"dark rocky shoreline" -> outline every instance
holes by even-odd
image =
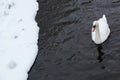
[[[39,46],[39,50],[37,58],[33,67],[29,74],[29,79],[27,80],[120,80],[120,50],[120,31],[116,31],[120,29],[120,1],[118,0],[38,0],[39,4],[39,10],[36,19],[40,28],[38,46]],[[104,52],[104,57],[103,55],[104,60],[100,63],[97,59],[98,55],[98,51],[96,45],[92,42],[91,37],[91,30],[92,22],[97,19],[101,17],[104,14],[106,14],[111,31],[115,31],[111,34],[110,38],[101,46],[103,47],[102,52]]]

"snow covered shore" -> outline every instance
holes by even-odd
[[[28,76],[28,72],[33,64],[37,54],[38,48],[37,44],[38,36],[39,29],[35,20],[35,18],[38,8],[38,4],[36,0],[0,0],[0,80],[27,80]]]

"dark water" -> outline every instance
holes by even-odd
[[[38,47],[39,45],[39,50],[37,58],[35,63],[32,69],[29,74],[29,79],[27,80],[120,80],[120,27],[120,0],[38,0],[39,4],[39,11],[36,18],[37,22],[40,27],[39,38]],[[91,37],[91,30],[92,22],[102,17],[103,13],[106,14],[110,28],[112,32],[109,38],[106,42],[101,45],[97,46],[92,42]]]

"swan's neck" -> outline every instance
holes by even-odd
[[[100,32],[99,25],[96,25],[95,36],[95,40],[98,42],[102,41],[101,40]]]

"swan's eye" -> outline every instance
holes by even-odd
[[[93,32],[95,31],[96,27],[97,26],[93,26],[92,28]]]

